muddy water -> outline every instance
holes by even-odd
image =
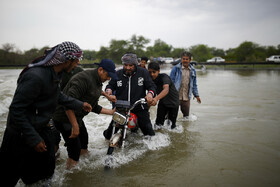
[[[109,170],[104,170],[104,162],[107,149],[107,142],[102,138],[102,133],[112,118],[104,115],[89,114],[85,119],[89,134],[89,143],[90,156],[81,159],[78,167],[71,171],[65,171],[65,162],[68,157],[62,141],[60,145],[60,156],[53,180],[53,186],[77,186],[81,187],[94,186],[245,186],[280,186],[280,114],[280,71],[235,71],[209,70],[205,72],[198,71],[198,85],[202,104],[197,104],[194,99],[191,104],[191,117],[189,121],[179,121],[183,114],[179,113],[176,130],[171,130],[166,123],[164,128],[156,131],[156,136],[151,139],[144,139],[141,133],[129,135],[126,148],[123,150],[119,149],[114,152],[114,166]],[[8,107],[12,99],[19,70],[0,70],[0,137],[2,141]],[[111,104],[101,97],[100,104],[105,107],[110,108]],[[152,121],[154,121],[156,108],[152,107],[150,111]],[[17,186],[23,186],[21,180]],[[169,68],[162,71],[169,73]]]

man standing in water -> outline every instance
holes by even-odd
[[[65,95],[60,92],[59,84],[61,74],[64,70],[68,72],[78,65],[82,56],[82,51],[75,43],[69,42],[64,42],[47,51],[46,49],[44,56],[37,58],[22,71],[17,82],[17,87],[10,107],[7,121],[7,125],[0,150],[0,156],[1,184],[4,186],[15,186],[20,178],[26,184],[31,184],[41,180],[49,180],[52,176],[54,172],[55,166],[54,139],[53,135],[52,126],[48,123],[53,114],[58,103],[63,105],[68,108],[76,110],[84,110],[88,112],[92,109],[91,105],[72,98]]]
[[[124,68],[117,71],[118,80],[111,80],[106,88],[106,92],[110,95],[112,95],[113,91],[116,91],[116,98],[119,100],[123,100],[130,101],[131,105],[141,98],[146,98],[148,104],[151,104],[156,93],[156,87],[151,78],[148,71],[143,68],[138,68],[137,63],[138,63],[136,54],[132,53],[126,53],[121,59]],[[144,135],[154,136],[155,134],[151,123],[147,104],[135,107],[132,111],[138,118],[138,123],[141,130]],[[111,121],[109,127],[102,133],[106,139],[110,139],[112,134],[113,126]]]
[[[168,114],[168,119],[172,122],[171,129],[174,129],[176,126],[176,119],[178,114],[179,102],[179,94],[170,78],[167,74],[161,73],[160,72],[160,67],[159,63],[153,62],[151,62],[148,66],[148,70],[153,80],[157,87],[157,95],[153,100],[152,105],[156,105],[159,100],[159,103],[157,109],[157,115],[155,123],[155,127],[159,127],[163,126],[166,114],[167,116]]]
[[[91,104],[93,107],[92,111],[98,114],[107,114],[112,115],[115,111],[111,109],[107,109],[103,107],[98,104],[99,97],[101,96],[103,83],[108,80],[112,79],[116,80],[117,78],[115,69],[115,65],[112,60],[107,59],[103,59],[100,64],[98,68],[91,70],[86,70],[78,73],[72,77],[65,87],[63,93],[74,98],[85,101]],[[64,106],[59,106],[56,110],[53,119],[55,126],[62,134],[65,141],[65,145],[67,148],[68,155],[67,164],[67,169],[70,169],[76,165],[79,160],[80,155],[84,155],[88,153],[88,133],[83,118],[89,113],[70,110],[65,110]],[[107,98],[111,100],[116,97],[112,95],[112,99],[109,98],[110,96]]]
[[[174,82],[176,88],[179,92],[179,96],[181,112],[183,113],[183,119],[187,120],[189,119],[190,103],[191,98],[193,93],[195,99],[196,97],[198,103],[202,103],[201,102],[199,95],[197,86],[196,71],[192,65],[190,64],[191,58],[192,57],[191,53],[184,51],[181,55],[181,63],[178,64],[172,68],[170,75],[171,80]]]

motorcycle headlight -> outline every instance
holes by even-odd
[[[123,115],[117,112],[116,111],[113,115],[113,121],[116,121],[114,122],[121,124],[119,125],[124,125],[126,121],[126,117]]]

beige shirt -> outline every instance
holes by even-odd
[[[179,100],[186,101],[190,100],[189,99],[188,94],[189,96],[189,89],[190,73],[190,69],[183,66],[182,69],[182,78],[180,87],[179,92]]]

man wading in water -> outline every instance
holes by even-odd
[[[37,58],[22,71],[17,82],[17,87],[11,104],[9,110],[6,129],[4,135],[0,151],[0,156],[1,186],[15,186],[20,178],[26,184],[31,184],[41,180],[45,180],[50,181],[55,169],[55,159],[53,131],[49,121],[53,114],[58,103],[70,109],[77,110],[83,110],[90,112],[92,108],[88,103],[84,103],[65,95],[60,92],[59,84],[62,71],[70,71],[79,64],[82,54],[81,48],[72,42],[64,42],[47,51],[46,49],[44,56]]]

